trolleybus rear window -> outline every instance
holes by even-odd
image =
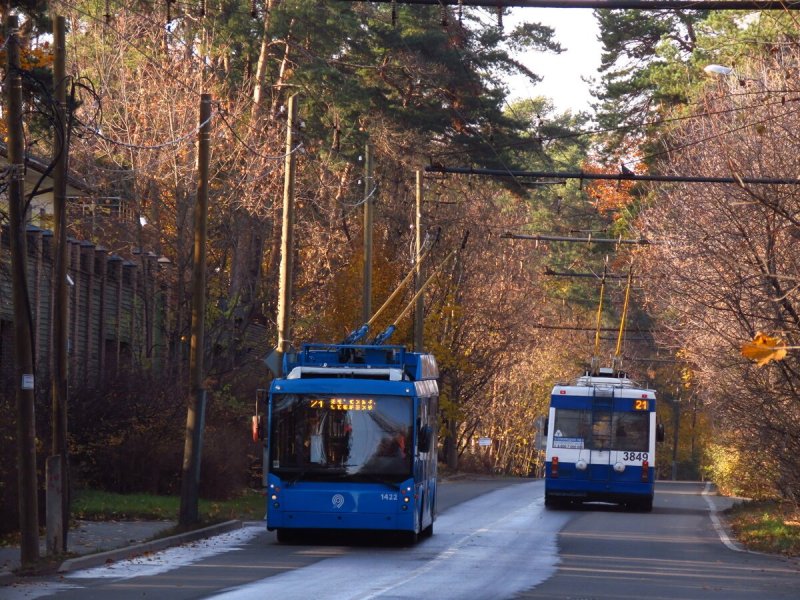
[[[594,410],[556,409],[552,448],[566,448],[600,450],[618,450],[644,452],[648,452],[650,419],[649,413],[635,412],[614,412],[606,410]]]

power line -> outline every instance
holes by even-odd
[[[191,139],[193,140],[197,132],[203,127],[208,124],[216,113],[213,113],[207,120],[196,127],[191,131],[177,138],[168,141],[153,145],[143,145],[133,144],[110,138],[105,135],[100,131],[89,126],[79,121],[77,121],[80,126],[90,133],[101,139],[114,145],[130,149],[147,150],[157,150],[176,145],[181,144]]]
[[[656,119],[639,123],[606,128],[598,128],[582,131],[572,131],[563,134],[547,136],[539,136],[521,141],[497,145],[496,148],[521,149],[529,145],[536,145],[546,142],[565,140],[600,134],[619,132],[629,132],[653,126],[667,125],[693,119],[703,119],[712,116],[722,115],[763,108],[774,105],[784,105],[790,102],[800,101],[800,97],[785,98],[785,96],[771,102],[763,102],[713,111],[705,111],[701,113]],[[797,90],[790,90],[760,90],[756,92],[748,92],[729,94],[729,98],[751,95],[755,93],[762,94],[766,92],[777,94],[797,93]],[[431,156],[440,157],[458,154],[463,154],[461,150],[431,152]]]
[[[371,1],[413,5],[443,5],[499,9],[508,8],[560,8],[657,10],[800,10],[800,0],[767,0],[763,1],[753,0],[594,0],[500,0],[499,2],[490,0],[369,0]]]
[[[560,277],[581,278],[602,279],[603,276],[595,273],[579,273],[571,271],[563,272],[558,272],[553,270],[549,267],[546,267],[543,272],[543,275]],[[623,279],[627,278],[627,275],[607,273],[604,275],[606,279]]]
[[[594,238],[591,236],[584,238],[580,238],[564,236],[546,235],[533,234],[529,235],[523,234],[516,234],[509,232],[505,232],[499,237],[509,239],[520,239],[538,241],[553,241],[579,243],[602,243],[625,244],[647,245],[654,244],[650,240],[644,239],[602,238]],[[546,273],[544,274],[555,275],[557,273]],[[577,274],[573,276],[581,276]]]
[[[530,171],[499,169],[486,169],[467,167],[446,167],[439,165],[432,165],[425,168],[426,172],[475,175],[498,177],[517,177],[558,179],[633,181],[675,182],[688,183],[731,183],[740,185],[747,184],[773,184],[796,185],[800,184],[800,179],[790,178],[765,178],[735,177],[649,175],[625,174],[593,173],[581,171],[577,172],[542,171]]]
[[[565,326],[555,325],[549,325],[541,323],[537,323],[530,326],[537,329],[563,330],[572,331],[589,331],[593,332],[598,331],[596,327]],[[660,329],[647,329],[637,328],[631,331],[638,333],[651,333],[660,332]],[[618,332],[618,328],[614,327],[602,327],[598,329],[602,332]]]

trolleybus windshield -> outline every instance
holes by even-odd
[[[273,396],[270,441],[270,471],[278,476],[293,480],[321,481],[335,478],[356,481],[386,480],[399,482],[411,476],[413,451],[412,442],[412,398],[372,395],[282,394]]]
[[[559,409],[555,413],[553,448],[570,448],[596,450],[613,450],[647,452],[649,447],[650,412],[622,412],[603,410]]]

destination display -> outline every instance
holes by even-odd
[[[371,411],[375,409],[376,401],[371,398],[352,398],[333,397],[329,398],[309,398],[310,408],[321,409],[359,411]]]

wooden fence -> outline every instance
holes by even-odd
[[[159,370],[166,366],[168,356],[169,306],[169,288],[166,284],[162,261],[153,253],[140,253],[128,261],[90,242],[69,239],[67,274],[69,303],[68,312],[68,364],[70,385],[94,385],[125,370],[143,367]],[[55,243],[52,231],[29,225],[27,232],[28,284],[33,332],[37,387],[41,390],[51,370],[52,344],[52,315]],[[0,381],[6,382],[13,378],[13,315],[10,260],[10,243],[7,226],[0,229]]]

